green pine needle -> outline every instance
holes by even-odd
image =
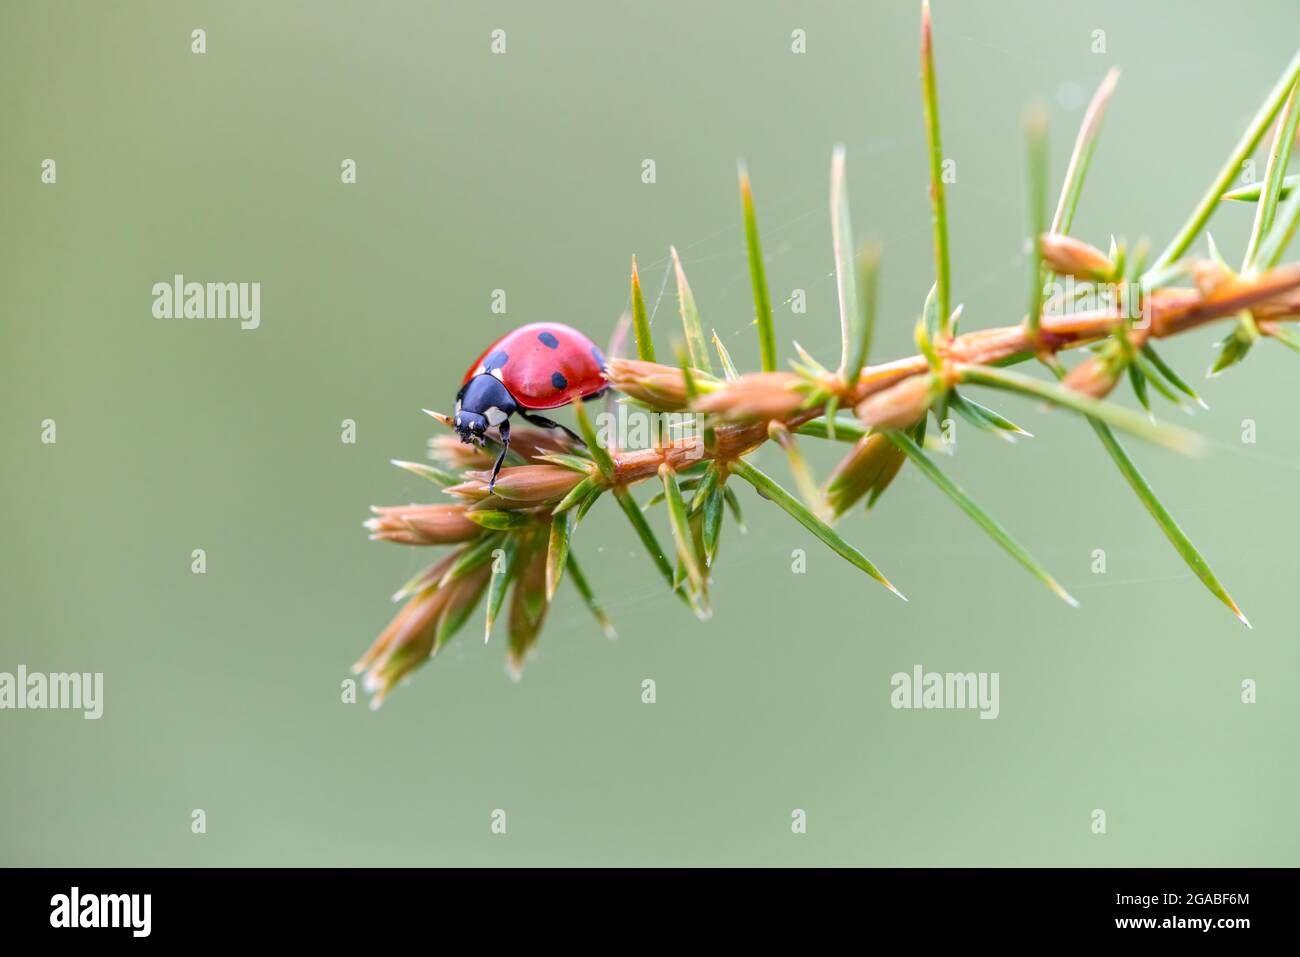
[[[1238,323],[1218,344],[1219,351],[1214,361],[1207,371],[1207,377],[1215,377],[1243,360],[1258,337],[1257,327],[1249,313],[1243,313],[1240,317]]]
[[[971,424],[1009,442],[1014,442],[1017,436],[1033,437],[1029,432],[995,411],[951,389],[948,396],[949,406]]]
[[[690,362],[693,367],[707,374],[712,375],[713,370],[703,332],[697,304],[675,247],[669,247],[676,280],[680,310]]]
[[[943,162],[937,89],[934,63],[931,15],[928,0],[924,0],[922,8],[921,49],[921,66],[925,123],[929,148],[929,163],[931,211],[939,319],[939,331],[943,339],[948,337],[951,300],[951,286],[946,198],[943,177]]]
[[[745,522],[742,507],[738,498],[730,487],[724,487],[725,501],[741,534],[747,534],[747,526]]]
[[[465,512],[466,517],[485,528],[496,531],[509,531],[523,528],[533,523],[533,517],[521,511],[489,509],[470,509]]]
[[[674,352],[678,360],[678,364],[683,376],[683,383],[688,403],[694,403],[700,395],[700,390],[688,349],[679,342],[674,343]]]
[[[974,366],[961,366],[959,370],[960,379],[966,382],[1019,393],[1048,401],[1101,420],[1112,426],[1185,455],[1200,452],[1203,442],[1196,434],[1177,427],[1151,422],[1148,418],[1112,403],[1100,401],[1057,385],[1005,369]]]
[[[1142,353],[1138,352],[1133,359],[1133,368],[1140,369],[1146,383],[1152,387],[1171,403],[1190,413],[1192,410],[1185,400]]]
[[[840,416],[835,419],[833,429],[826,416],[803,424],[794,430],[796,434],[825,439],[854,443],[867,435],[870,430],[854,417]]]
[[[501,532],[484,536],[466,548],[446,571],[438,583],[438,587],[443,587],[480,567],[492,558],[492,552],[501,545],[507,536]]]
[[[1280,343],[1295,351],[1300,352],[1300,336],[1292,329],[1281,327],[1277,327],[1272,333],[1271,337]]]
[[[602,474],[607,480],[611,480],[615,474],[615,464],[609,452],[600,442],[586,410],[584,403],[578,402],[574,406],[579,432],[582,437],[588,451],[596,463]]]
[[[702,540],[706,567],[711,567],[716,556],[722,523],[725,495],[725,491],[721,488],[715,486],[704,501],[703,510]]]
[[[845,178],[845,147],[836,145],[832,157],[830,197],[831,230],[841,329],[841,356],[839,370],[842,375],[847,374],[854,360],[854,344],[862,340],[862,318],[859,310],[854,263],[854,246],[849,203]],[[850,382],[856,377],[856,373],[848,377]]]
[[[572,528],[572,518],[568,513],[555,515],[551,522],[545,573],[545,591],[547,603],[553,601],[560,580],[566,567]]]
[[[904,600],[905,596],[857,549],[846,541],[828,525],[774,480],[748,462],[742,459],[731,463],[731,470],[754,486],[760,495],[777,504],[834,551]]]
[[[840,399],[839,395],[833,394],[827,399],[821,420],[825,427],[827,433],[826,437],[833,441],[837,438],[835,430],[837,413],[838,414]]]
[[[1129,364],[1127,370],[1134,393],[1140,404],[1150,417],[1153,417],[1147,387],[1147,378],[1140,362],[1134,361]]]
[[[1300,84],[1292,87],[1277,126],[1266,167],[1263,190],[1255,211],[1255,217],[1241,272],[1246,273],[1253,269],[1260,244],[1273,224],[1281,197],[1282,185],[1300,120]]]
[[[570,491],[552,510],[552,515],[560,515],[583,503],[593,488],[596,488],[596,481],[594,477],[589,476],[574,486]]]
[[[740,377],[739,373],[730,356],[729,352],[721,341],[716,330],[712,330],[712,341],[720,361],[726,381],[732,381]]]
[[[643,361],[652,362],[656,361],[655,352],[648,316],[640,282],[635,255],[632,260],[631,277],[631,296],[634,333],[639,359]]]
[[[1018,562],[1069,605],[1078,608],[1078,602],[994,519],[979,506],[929,458],[913,438],[904,432],[891,431],[886,433],[892,442],[909,457],[922,473],[928,477]]]
[[[739,169],[739,180],[748,264],[751,276],[755,313],[755,321],[758,328],[762,370],[769,372],[777,369],[777,347],[769,292],[764,266],[751,186],[748,174],[742,162]]]
[[[599,624],[605,636],[611,640],[617,639],[617,633],[603,608],[596,597],[574,554],[570,551],[567,557],[567,570],[570,579],[579,593],[588,609]]]
[[[423,463],[393,459],[390,463],[403,469],[441,486],[448,486],[456,484],[463,480],[461,476],[445,469]]]
[[[879,244],[867,243],[860,247],[856,258],[858,299],[861,315],[858,332],[858,347],[844,377],[846,382],[853,383],[858,379],[869,358],[877,312],[879,269],[881,254]],[[832,406],[828,405],[828,420],[833,420],[835,412]]]
[[[1300,223],[1300,189],[1295,189],[1279,206],[1274,221],[1255,258],[1256,267],[1261,270],[1274,267],[1293,238]]]
[[[825,507],[825,502],[813,477],[811,468],[791,432],[781,423],[774,421],[769,425],[769,437],[778,443],[787,456],[792,476],[801,498],[812,511],[820,514]]]
[[[588,512],[600,498],[606,489],[597,487],[588,493],[587,497],[578,507],[575,519],[575,526],[581,522]]]
[[[1092,98],[1075,141],[1050,231],[1062,235],[1069,233],[1093,154],[1100,133],[1101,125],[1119,78],[1119,69],[1112,69],[1105,77]]]
[[[701,595],[705,590],[705,579],[695,552],[694,541],[686,509],[676,477],[668,465],[664,464],[659,467],[659,475],[664,488],[670,525],[675,543],[678,559],[682,564],[695,592]]]
[[[613,491],[614,497],[621,507],[650,556],[656,568],[671,588],[674,576],[673,569],[648,522],[632,494],[626,487],[616,487]]]
[[[1046,216],[1047,164],[1047,116],[1040,108],[1026,114],[1025,125],[1027,150],[1028,217],[1029,223],[1031,267],[1030,272],[1031,291],[1027,315],[1031,341],[1037,342],[1041,321],[1044,282],[1040,238],[1047,228]]]
[[[694,489],[694,494],[688,506],[688,513],[693,516],[699,512],[718,485],[720,476],[718,463],[710,462],[702,477],[696,480],[688,480],[679,482],[679,488],[685,491]]]
[[[557,465],[585,475],[590,474],[592,460],[580,456],[563,453],[551,453],[534,456],[534,461]]]
[[[518,573],[518,564],[516,560],[519,546],[517,536],[508,536],[502,546],[502,553],[500,565],[494,565],[493,573],[489,584],[486,604],[484,642],[488,642],[496,618],[503,604],[507,589]]]
[[[1221,601],[1249,628],[1250,622],[1216,577],[1205,560],[1160,500],[1153,489],[1107,425],[1091,418],[1090,423],[1122,474],[1178,553],[1211,593]]]
[[[475,609],[478,598],[482,591],[480,590],[469,600],[458,606],[449,606],[443,610],[438,619],[431,655],[436,655],[446,643],[463,627]]]
[[[1258,181],[1224,193],[1221,199],[1225,201],[1257,202],[1262,194],[1264,187],[1263,181]],[[1283,178],[1279,197],[1285,199],[1300,183],[1300,174],[1291,174]]]
[[[1169,384],[1189,398],[1203,409],[1208,407],[1200,397],[1165,361],[1149,342],[1142,347],[1141,353],[1159,372]]]
[[[1283,74],[1240,138],[1213,181],[1184,224],[1148,272],[1153,272],[1172,263],[1184,254],[1213,214],[1228,186],[1239,171],[1244,160],[1252,154],[1300,76],[1300,51],[1297,52]]]

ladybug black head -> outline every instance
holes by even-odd
[[[483,445],[487,422],[486,417],[477,413],[465,411],[461,411],[455,415],[454,424],[462,443]]]
[[[470,379],[457,396],[453,423],[463,443],[483,445],[485,432],[490,427],[499,427],[517,410],[517,403],[501,381],[491,374],[481,374]]]

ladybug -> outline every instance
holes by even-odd
[[[455,401],[454,425],[463,443],[483,445],[486,430],[495,426],[499,431],[502,449],[494,464],[488,488],[491,492],[509,447],[509,419],[516,411],[523,420],[541,428],[560,429],[581,444],[582,440],[568,428],[533,411],[555,409],[579,399],[592,400],[604,394],[608,387],[605,357],[584,334],[562,323],[543,322],[526,325],[508,333],[487,348],[466,374]]]

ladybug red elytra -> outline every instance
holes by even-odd
[[[509,446],[509,418],[516,412],[528,423],[548,429],[560,428],[581,444],[581,439],[565,426],[530,411],[557,408],[579,399],[588,400],[601,396],[607,389],[605,356],[584,334],[562,323],[544,322],[525,325],[503,336],[486,349],[466,374],[455,402],[454,425],[463,443],[483,445],[486,430],[493,426],[499,429],[502,449],[494,464],[488,488],[491,492]]]

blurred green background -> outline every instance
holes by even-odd
[[[885,243],[879,357],[903,355],[932,273],[917,60],[918,4],[138,3],[0,6],[0,266],[4,295],[0,390],[5,528],[0,540],[0,671],[104,671],[105,715],[97,723],[70,712],[0,712],[0,864],[492,864],[1293,865],[1300,862],[1295,731],[1300,724],[1295,608],[1296,357],[1268,343],[1203,392],[1213,408],[1195,419],[1212,452],[1199,462],[1140,447],[1135,456],[1255,623],[1247,632],[1189,575],[1082,422],[1023,401],[999,405],[1038,436],[1014,447],[962,431],[952,473],[1084,601],[1073,612],[1022,572],[924,479],[906,469],[869,520],[856,511],[841,526],[912,599],[900,603],[745,489],[750,536],[724,530],[712,622],[699,624],[666,593],[613,502],[600,503],[574,541],[621,634],[607,642],[566,586],[521,683],[505,677],[503,642],[484,647],[474,623],[378,712],[339,700],[347,669],[393,612],[387,597],[429,554],[366,541],[367,506],[438,497],[387,460],[421,457],[432,427],[420,407],[447,408],[465,367],[490,339],[524,321],[565,320],[604,342],[626,302],[629,258],[636,253],[661,338],[678,328],[671,288],[659,300],[670,242],[680,250],[705,319],[746,367],[758,359],[734,180],[739,155],[752,173],[784,356],[793,338],[827,362],[839,345],[826,198],[831,147],[846,143],[856,232]],[[1103,247],[1112,233],[1162,245],[1182,221],[1296,46],[1292,2],[936,2],[935,17],[945,151],[958,165],[950,196],[955,289],[967,329],[1015,321],[1025,300],[1022,110],[1035,99],[1050,107],[1053,196],[1085,102],[1108,67],[1124,68],[1075,230]],[[892,710],[888,679],[919,662],[928,670],[1000,672],[1001,716]],[[262,325],[152,319],[151,285],[174,275],[262,284]],[[1212,355],[1209,331],[1169,344],[1165,354],[1196,382]],[[1224,208],[1212,229],[1231,259],[1241,257],[1251,209]],[[207,550],[207,575],[190,573],[192,549]],[[1258,704],[1239,702],[1245,678],[1259,682]],[[508,812],[508,835],[490,833],[494,808]],[[57,160],[57,185],[39,182],[43,159]],[[488,309],[495,288],[508,291],[507,316]],[[791,834],[793,808],[808,812],[808,834]],[[1107,811],[1108,834],[1091,834],[1092,809]],[[807,549],[808,574],[791,574],[794,548]],[[657,681],[658,703],[641,704],[642,679]],[[206,29],[207,54],[191,54],[192,29]],[[784,477],[781,456],[764,449],[758,461]],[[207,834],[190,833],[193,808],[207,812]],[[45,418],[57,420],[57,445],[40,443]],[[1108,574],[1090,572],[1095,548],[1106,549]],[[342,420],[356,420],[357,444],[340,442]],[[1257,423],[1258,443],[1241,443],[1242,419]],[[339,182],[346,158],[357,161],[357,184]],[[790,52],[794,29],[806,30],[807,54]],[[641,183],[643,159],[655,159],[657,183]],[[506,55],[488,49],[496,28],[506,31]],[[805,288],[806,316],[782,303]],[[814,450],[819,475],[840,450]]]

